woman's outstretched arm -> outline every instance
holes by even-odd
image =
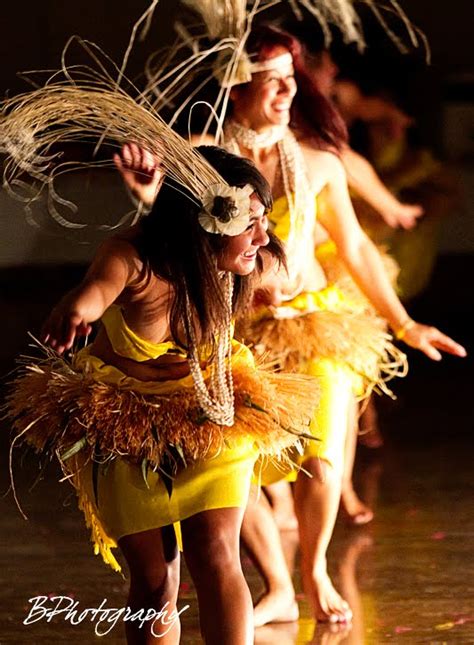
[[[71,348],[76,337],[88,335],[91,330],[90,324],[100,318],[104,312],[116,299],[137,273],[139,261],[132,246],[124,241],[112,238],[101,245],[86,275],[81,284],[65,295],[54,308],[42,328],[41,337],[42,341],[47,343],[59,353]]]
[[[339,159],[331,153],[310,151],[306,147],[305,152],[310,173],[319,182],[322,174],[327,181],[324,189],[329,208],[321,213],[321,222],[329,233],[354,280],[379,313],[386,319],[396,335],[409,345],[424,352],[432,360],[441,360],[441,354],[439,350],[459,356],[466,356],[466,351],[463,347],[435,328],[412,321],[396,294],[386,273],[379,254],[375,246],[360,227],[350,199],[344,167]]]
[[[133,142],[124,145],[119,153],[116,153],[113,158],[116,167],[121,175],[125,185],[133,197],[148,207],[152,206],[160,187],[163,177],[159,161],[152,153]]]
[[[342,149],[341,159],[347,174],[347,179],[350,187],[364,200],[377,211],[387,224],[393,228],[401,227],[405,229],[412,229],[416,224],[417,220],[423,213],[423,208],[417,204],[409,204],[400,202],[384,184],[369,161],[349,147]]]

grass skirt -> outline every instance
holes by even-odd
[[[307,363],[318,358],[327,358],[346,365],[360,378],[362,384],[360,397],[364,398],[373,390],[391,395],[387,382],[397,376],[404,376],[407,371],[406,356],[391,342],[391,337],[385,330],[385,322],[366,309],[363,303],[354,302],[336,284],[317,292],[303,293],[281,307],[263,310],[248,323],[240,327],[239,332],[247,343],[251,345],[256,353],[275,363],[284,371],[304,372]]]
[[[16,374],[7,397],[7,417],[11,421],[14,437],[12,446],[24,441],[38,452],[57,456],[63,470],[75,487],[97,553],[117,571],[121,568],[110,551],[120,536],[175,522],[206,509],[244,505],[253,465],[259,455],[276,462],[279,467],[292,462],[290,447],[302,451],[316,405],[318,388],[315,378],[293,374],[281,374],[257,368],[249,349],[239,346],[232,359],[235,400],[235,424],[230,427],[219,426],[204,416],[196,401],[191,377],[161,382],[144,382],[131,378],[92,355],[89,347],[81,351],[72,362],[45,348],[45,355],[38,359],[24,359]],[[99,509],[97,479],[104,482],[103,506]],[[129,510],[124,519],[122,509],[128,505]],[[130,517],[138,509],[136,518]]]
[[[230,427],[219,426],[205,417],[197,404],[191,378],[151,383],[129,378],[126,387],[119,387],[116,383],[97,380],[97,373],[103,363],[84,349],[81,353],[83,370],[48,349],[47,356],[41,360],[24,364],[19,370],[7,397],[7,410],[16,436],[22,438],[38,452],[54,451],[64,462],[80,449],[100,454],[102,459],[124,456],[135,463],[141,463],[145,458],[151,467],[158,467],[170,445],[174,447],[185,463],[213,456],[234,440],[246,435],[253,440],[259,453],[279,460],[285,458],[285,450],[304,437],[315,407],[317,385],[315,380],[302,375],[277,373],[256,368],[250,352],[241,350],[233,361],[233,375],[235,395],[235,424]]]

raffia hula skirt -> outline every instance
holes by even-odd
[[[330,463],[338,472],[342,472],[348,410],[355,394],[358,399],[363,399],[373,391],[393,396],[387,384],[393,377],[406,375],[407,369],[406,356],[391,342],[391,336],[385,331],[385,322],[368,309],[362,300],[353,300],[335,284],[316,292],[305,292],[280,307],[270,309],[265,307],[247,323],[239,327],[239,334],[252,348],[255,354],[278,366],[281,370],[311,375],[317,378],[319,385],[318,403],[310,426],[312,434],[318,441],[307,442],[303,457],[296,459],[300,463],[309,457],[317,457]],[[259,479],[268,484],[281,478],[281,473],[270,466],[258,472]]]
[[[47,348],[43,358],[20,365],[7,399],[7,413],[14,431],[13,445],[23,440],[40,453],[55,454],[77,492],[79,506],[91,531],[95,551],[116,570],[121,570],[111,550],[123,536],[178,522],[204,510],[246,506],[254,464],[260,456],[281,466],[291,460],[290,449],[296,446],[300,452],[308,437],[309,426],[317,400],[318,387],[314,378],[295,374],[277,373],[257,368],[251,351],[236,342],[232,359],[235,400],[235,422],[232,427],[219,426],[204,416],[196,401],[191,377],[161,382],[146,382],[131,378],[93,355],[93,346],[80,351],[70,362]]]

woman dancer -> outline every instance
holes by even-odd
[[[213,189],[197,196],[167,176],[149,215],[125,234],[113,237],[102,245],[82,283],[59,302],[44,325],[41,339],[56,351],[16,378],[9,400],[9,412],[17,432],[39,451],[54,450],[75,487],[97,550],[113,568],[120,568],[109,549],[118,543],[131,571],[129,606],[132,612],[151,609],[167,611],[167,621],[147,623],[141,629],[136,621],[126,623],[128,643],[178,643],[180,630],[176,606],[179,578],[179,559],[172,523],[180,521],[184,554],[197,590],[202,633],[206,643],[243,645],[253,642],[252,600],[239,563],[239,534],[254,464],[260,453],[280,458],[308,426],[316,391],[313,379],[289,378],[256,370],[250,351],[232,339],[232,318],[242,312],[251,294],[252,276],[261,272],[264,246],[267,262],[284,260],[280,244],[267,230],[267,211],[271,206],[270,187],[252,163],[214,147],[202,147],[189,161],[188,172],[215,169]],[[93,343],[75,355],[72,365],[59,355],[72,348],[76,338],[91,333],[91,323],[101,319],[102,325]]]
[[[288,258],[288,273],[280,271],[265,279],[258,297],[270,306],[252,320],[247,338],[286,368],[291,367],[299,372],[318,374],[321,380],[321,403],[313,427],[322,441],[307,450],[295,486],[295,500],[300,536],[303,585],[316,617],[321,620],[345,621],[351,618],[350,609],[334,588],[327,572],[326,554],[339,505],[346,435],[354,409],[354,394],[378,386],[384,388],[377,363],[388,361],[389,343],[377,320],[352,307],[337,289],[327,285],[323,271],[314,256],[315,197],[323,191],[330,208],[320,221],[337,245],[339,253],[357,284],[401,340],[421,350],[434,360],[441,359],[440,349],[461,356],[465,353],[462,347],[434,328],[417,323],[410,318],[394,292],[375,248],[359,226],[349,198],[344,170],[338,156],[321,148],[337,148],[344,132],[335,115],[319,96],[304,69],[301,50],[296,40],[283,32],[268,28],[251,35],[246,45],[252,77],[250,82],[235,85],[231,91],[232,113],[224,133],[226,147],[252,159],[271,185],[275,201],[270,217],[274,232],[284,243]],[[294,597],[290,579],[281,569],[282,558],[276,556],[280,543],[272,538],[270,527],[256,505],[249,505],[245,521],[253,528],[244,535],[253,542],[252,549],[269,584],[269,592],[256,609],[256,624],[286,618]],[[272,588],[272,580],[279,580],[280,588]],[[390,377],[394,371],[392,365],[387,367]],[[317,104],[322,110],[315,114]]]

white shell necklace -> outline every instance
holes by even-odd
[[[288,204],[290,223],[288,237],[285,241],[285,248],[287,256],[289,276],[293,279],[300,274],[306,263],[306,254],[303,249],[308,243],[308,239],[312,239],[315,222],[314,207],[310,202],[311,198],[310,186],[307,178],[306,165],[300,146],[289,127],[278,128],[279,137],[273,144],[277,147],[284,191]],[[225,124],[224,133],[224,142],[226,149],[235,154],[241,155],[241,148],[251,149],[265,146],[251,145],[255,135],[259,134],[231,120]]]
[[[273,146],[284,138],[287,126],[275,126],[261,132],[257,132],[240,124],[233,120],[229,120],[225,125],[224,136],[226,144],[228,138],[238,141],[239,145],[251,150],[264,148]]]
[[[188,362],[195,390],[196,398],[205,416],[216,424],[227,426],[232,426],[234,422],[234,395],[231,360],[232,344],[232,304],[234,277],[232,273],[226,271],[222,279],[223,285],[223,292],[226,304],[226,312],[225,317],[217,333],[217,337],[215,354],[209,367],[209,388],[206,383],[200,364],[198,349],[189,297],[186,291],[186,312],[187,324],[191,343],[188,352]]]

